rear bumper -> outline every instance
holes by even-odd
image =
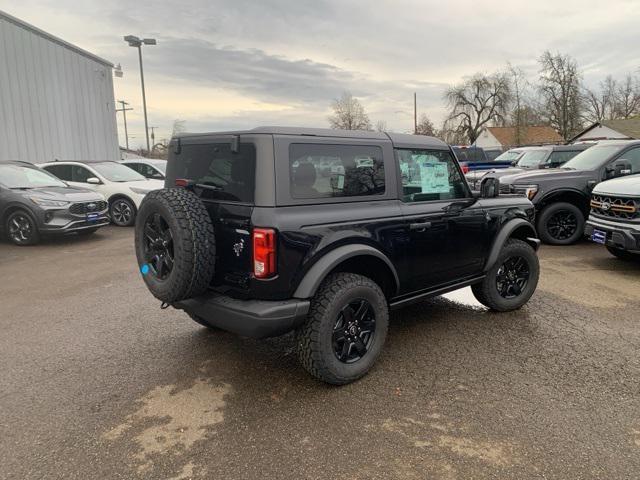
[[[255,338],[262,338],[280,335],[288,332],[294,329],[304,321],[309,310],[310,304],[309,300],[294,299],[282,301],[244,300],[235,299],[218,293],[210,293],[203,296],[174,303],[174,307],[201,318],[216,327],[244,336]]]
[[[592,214],[586,222],[585,231],[585,236],[590,239],[595,228],[606,233],[606,245],[617,248],[630,251],[640,251],[640,225],[625,223],[607,221],[602,219],[596,218]]]

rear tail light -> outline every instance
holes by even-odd
[[[254,228],[253,233],[253,254],[254,276],[261,279],[273,276],[276,272],[276,233],[274,229],[258,228]]]

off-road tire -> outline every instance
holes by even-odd
[[[583,236],[585,224],[585,218],[584,214],[580,208],[570,203],[564,202],[557,202],[549,205],[544,208],[538,217],[537,228],[540,238],[544,243],[552,245],[569,245],[577,242]],[[556,214],[562,211],[570,212],[575,216],[577,224],[575,231],[571,236],[565,239],[558,239],[553,237],[549,232],[547,228],[548,221]]]
[[[160,280],[150,272],[143,275],[143,279],[153,295],[160,300],[169,304],[205,293],[214,274],[215,264],[215,239],[213,226],[208,212],[199,197],[192,192],[182,188],[168,188],[150,192],[145,196],[137,215],[135,230],[135,245],[138,264],[142,272],[147,261],[145,257],[143,240],[146,220],[158,212],[166,222],[170,230],[173,243],[173,267],[167,278]]]
[[[355,381],[365,375],[373,365],[380,354],[386,338],[389,320],[388,305],[382,290],[373,280],[360,275],[349,273],[337,273],[331,275],[324,280],[312,300],[306,322],[296,332],[296,343],[301,364],[314,377],[329,384],[342,385]],[[372,307],[375,315],[375,333],[370,347],[364,356],[354,363],[342,363],[334,354],[332,341],[333,329],[341,309],[352,300],[361,298],[367,300]]]
[[[536,253],[532,247],[524,241],[517,239],[509,239],[503,247],[496,262],[488,272],[482,282],[472,285],[472,291],[477,300],[482,304],[492,310],[502,312],[514,310],[521,308],[531,297],[535,291],[539,277],[539,262]],[[528,281],[520,295],[512,299],[508,299],[501,296],[496,283],[497,273],[500,268],[507,259],[516,256],[522,257],[527,261],[529,268],[529,277]]]
[[[619,259],[626,261],[631,261],[640,262],[640,254],[636,253],[630,252],[626,250],[613,247],[607,245],[606,248],[609,252],[611,254]]]

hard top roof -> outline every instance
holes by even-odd
[[[397,146],[408,148],[415,147],[424,146],[432,148],[449,148],[446,143],[434,137],[418,135],[356,130],[343,130],[300,127],[263,126],[248,130],[199,133],[183,133],[176,135],[176,138],[186,138],[216,136],[235,135],[262,134],[322,137],[364,139],[381,140],[390,140]]]

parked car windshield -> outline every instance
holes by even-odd
[[[604,164],[611,156],[623,149],[626,145],[596,145],[580,153],[563,165],[562,168],[578,170],[593,170],[598,168]]]
[[[506,161],[504,162],[512,161],[510,162],[517,160],[524,153],[521,151],[510,150],[508,151],[503,153],[497,157],[495,159],[496,162],[501,161]]]
[[[101,175],[109,181],[117,182],[140,181],[146,180],[145,177],[126,166],[115,162],[100,162],[98,163],[92,163],[91,166]]]
[[[542,163],[543,163],[549,152],[548,150],[531,150],[525,152],[519,160],[517,166],[525,168],[529,168],[536,167]]]
[[[25,189],[45,187],[66,187],[66,184],[52,175],[42,170],[25,166],[7,164],[9,165],[0,165],[0,183],[11,189]]]

